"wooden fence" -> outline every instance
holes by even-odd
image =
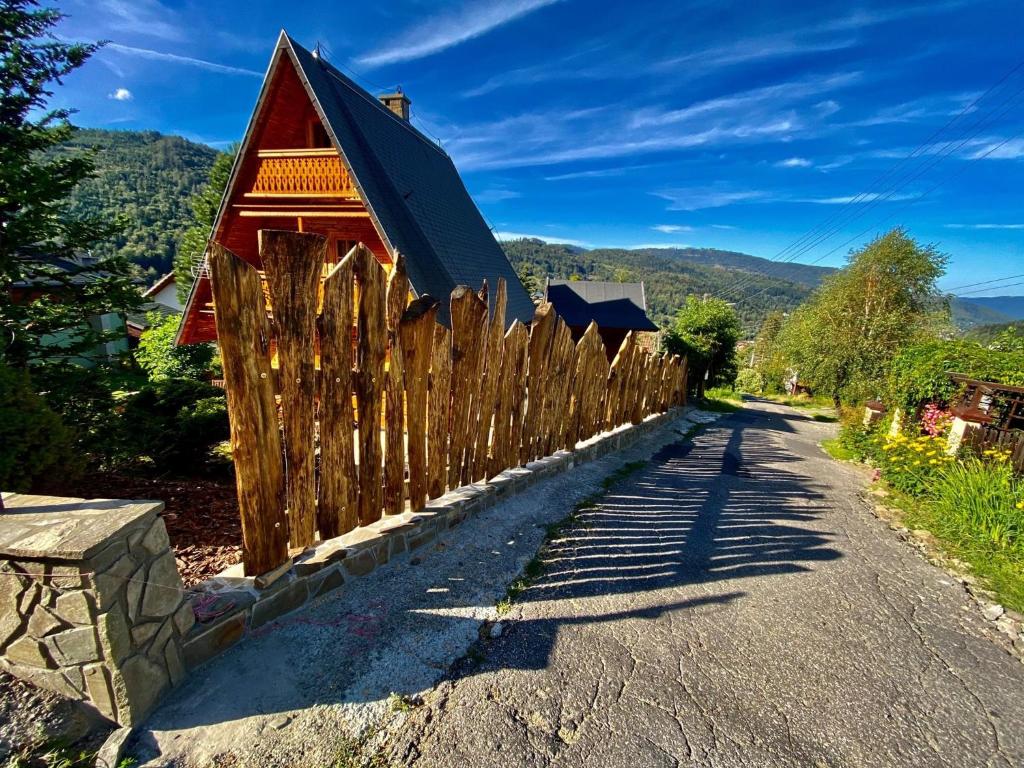
[[[970,448],[979,453],[988,449],[998,449],[1010,451],[1009,461],[1011,465],[1018,474],[1024,474],[1024,431],[1004,429],[987,425],[983,425],[972,433],[967,442]]]
[[[678,357],[649,355],[629,334],[609,366],[596,325],[592,324],[577,343],[549,303],[539,306],[530,329],[517,321],[505,330],[506,288],[500,281],[489,313],[486,283],[478,292],[460,286],[451,293],[451,329],[436,322],[439,301],[424,295],[409,303],[409,282],[400,255],[389,274],[366,247],[358,245],[322,279],[327,245],[319,235],[264,230],[259,233],[259,249],[265,272],[265,290],[257,269],[217,244],[211,247],[210,263],[215,315],[223,364],[242,527],[245,573],[258,575],[286,562],[290,549],[303,548],[408,509],[415,511],[452,488],[486,479],[612,428],[685,403],[686,362]]]

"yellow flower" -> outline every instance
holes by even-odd
[[[938,460],[933,458],[929,462],[929,464],[934,465],[938,464],[939,463]]]
[[[1024,499],[1016,504],[1016,508],[1019,509],[1024,510]]]

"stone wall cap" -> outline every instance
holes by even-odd
[[[4,512],[0,516],[0,556],[20,558],[46,558],[66,560],[81,560],[88,559],[119,533],[147,518],[153,518],[164,509],[164,502],[150,500],[82,499],[10,493],[3,493]]]

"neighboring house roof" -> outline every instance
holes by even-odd
[[[647,317],[645,294],[643,283],[622,283],[590,281],[549,280],[546,289],[546,300],[552,303],[556,312],[570,326],[586,327],[592,320],[602,329],[622,329],[642,331],[657,331],[658,327]]]
[[[109,277],[110,273],[96,268],[103,258],[87,254],[79,254],[72,256],[49,256],[22,260],[37,271],[37,275],[27,280],[18,280],[11,284],[13,288],[28,289],[39,289],[47,287],[57,287],[69,283],[73,285],[84,285],[101,278]],[[65,275],[59,279],[57,275]]]
[[[224,200],[231,198],[242,155],[257,149],[248,145],[255,120],[267,98],[268,84],[284,59],[292,62],[345,165],[351,170],[360,194],[385,243],[405,256],[409,278],[416,295],[428,293],[441,300],[439,320],[448,323],[449,295],[458,284],[479,288],[484,279],[488,280],[492,307],[497,278],[505,278],[508,296],[507,319],[531,322],[535,309],[531,299],[467,191],[450,157],[436,144],[323,59],[311,53],[282,31]],[[189,314],[195,294],[194,287],[185,311]],[[215,231],[225,208],[222,202]]]
[[[156,295],[162,290],[175,282],[175,277],[173,272],[170,272],[161,277],[161,278],[143,293],[143,297],[148,298]]]
[[[126,316],[126,323],[130,332],[134,330],[136,335],[149,328],[150,324],[150,313],[157,313],[161,320],[169,316],[181,316],[181,310],[162,303],[154,302],[148,302],[141,305],[137,311],[130,312]]]

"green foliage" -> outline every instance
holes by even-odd
[[[166,379],[149,384],[127,398],[123,404],[121,454],[117,458],[122,465],[140,464],[149,465],[160,471],[175,474],[193,474],[204,469],[212,449],[230,436],[225,396],[222,390],[201,382],[179,379]]]
[[[753,350],[753,366],[761,378],[761,387],[758,392],[781,393],[789,371],[784,352],[779,343],[779,338],[785,323],[785,315],[779,311],[774,311],[766,315],[758,331]]]
[[[34,488],[39,481],[58,475],[62,477],[74,476],[80,469],[80,462],[75,453],[70,432],[62,423],[60,418],[34,390],[27,372],[13,369],[0,363],[0,488],[9,491],[25,492]]]
[[[913,414],[922,403],[929,402],[949,404],[958,386],[948,377],[948,372],[960,373],[972,378],[993,381],[1011,385],[1024,385],[1024,351],[990,349],[972,341],[931,339],[910,345],[898,352],[890,362],[887,383],[888,402]]]
[[[600,249],[588,250],[564,244],[548,244],[536,239],[520,239],[502,242],[502,247],[521,278],[526,275],[537,281],[542,291],[545,278],[630,282],[643,281],[645,285],[648,315],[657,324],[664,326],[671,322],[676,311],[690,295],[724,295],[742,279],[743,290],[737,301],[736,310],[745,333],[752,335],[768,312],[775,308],[792,309],[804,300],[830,269],[794,264],[779,269],[774,262],[769,270],[766,260],[738,253],[708,249]],[[772,277],[764,276],[763,271],[769,271]]]
[[[214,346],[209,344],[199,344],[175,346],[174,341],[180,319],[178,315],[165,315],[155,312],[148,315],[149,327],[142,335],[135,356],[136,361],[152,381],[171,378],[191,379],[202,380],[211,368],[214,356]]]
[[[213,225],[230,176],[231,169],[238,149],[236,144],[230,148],[228,152],[217,155],[210,170],[206,183],[191,199],[192,213],[192,223],[182,234],[178,242],[173,261],[173,268],[178,298],[183,304],[187,301],[188,294],[194,279],[196,269],[204,254]]]
[[[788,363],[814,391],[830,396],[835,403],[861,401],[880,396],[892,359],[901,349],[933,327],[945,317],[945,308],[934,284],[943,273],[947,258],[930,246],[921,246],[899,229],[895,229],[851,255],[848,267],[826,279],[822,287],[790,317],[783,327],[778,343]]]
[[[64,144],[50,153],[54,158],[89,151],[95,159],[95,174],[74,189],[70,197],[72,212],[109,219],[118,218],[124,223],[121,231],[97,244],[94,253],[106,256],[116,256],[137,265],[148,282],[170,270],[181,238],[190,220],[190,196],[199,193],[218,155],[216,149],[176,136],[166,136],[154,131],[117,131],[85,129],[78,131]]]
[[[112,336],[88,325],[91,317],[137,306],[139,295],[128,276],[129,264],[118,256],[80,261],[69,271],[54,264],[60,258],[65,264],[87,253],[98,253],[103,242],[116,234],[120,226],[116,216],[78,211],[69,201],[76,188],[94,173],[94,158],[86,152],[53,151],[71,139],[75,131],[68,121],[70,109],[48,109],[52,85],[78,68],[100,47],[96,44],[72,44],[54,36],[53,30],[64,17],[54,9],[42,8],[29,0],[7,0],[0,9],[0,27],[3,31],[0,47],[0,237],[0,345],[0,353],[9,363],[22,368],[31,361],[84,353]],[[58,350],[46,343],[70,328]]]
[[[753,368],[741,368],[738,373],[735,382],[735,387],[738,391],[753,394],[757,394],[763,391],[764,387],[764,379],[761,373],[757,370]]]
[[[663,343],[669,353],[687,356],[689,363],[691,389],[703,394],[705,386],[732,385],[737,375],[735,349],[741,334],[739,319],[731,306],[721,299],[690,296],[678,312],[673,324],[664,336]]]
[[[865,462],[873,460],[879,452],[881,427],[877,422],[873,425],[864,425],[860,413],[860,409],[854,408],[844,408],[841,412],[841,424],[839,433],[836,439],[838,445],[845,454],[844,458],[857,461]]]
[[[36,367],[31,374],[37,391],[42,394],[49,406],[59,415],[70,432],[76,449],[87,463],[93,466],[109,465],[109,458],[116,454],[120,438],[118,404],[115,395],[123,384],[109,368],[85,368],[71,364],[54,364]]]

